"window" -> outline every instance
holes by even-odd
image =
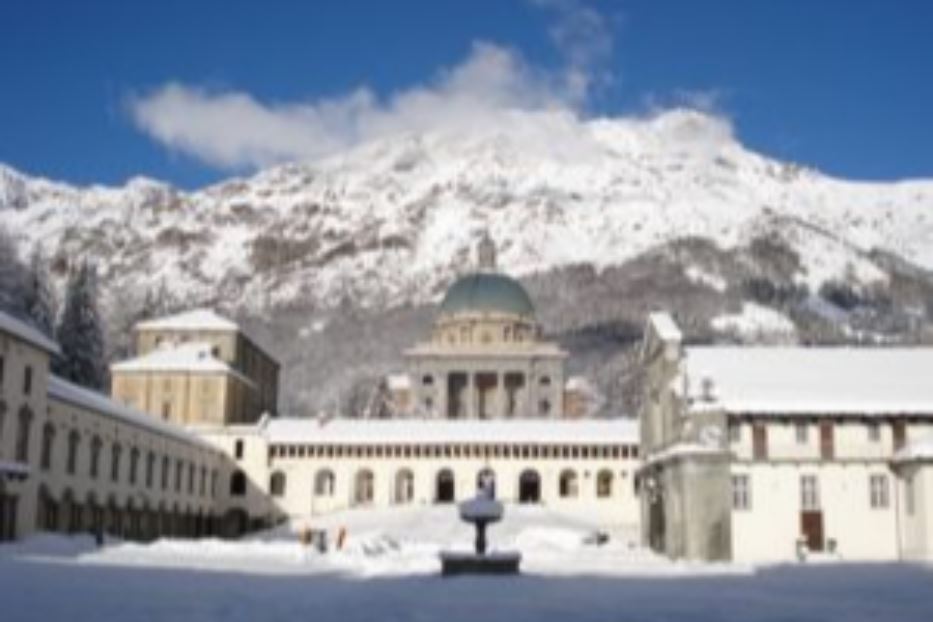
[[[888,479],[885,474],[872,474],[869,479],[870,489],[870,507],[873,509],[883,509],[889,507],[889,498]]]
[[[16,441],[16,460],[22,463],[27,463],[29,458],[29,442],[33,415],[31,411],[28,407],[24,406],[19,412],[18,427]]]
[[[576,498],[578,495],[578,481],[576,473],[571,470],[565,470],[560,474],[559,481],[559,494],[561,498]]]
[[[354,502],[358,505],[368,504],[373,502],[374,494],[374,476],[373,472],[367,469],[362,469],[355,475],[354,498]]]
[[[47,422],[43,427],[42,443],[40,459],[40,468],[47,471],[51,469],[52,454],[55,432],[53,425]]]
[[[334,473],[328,469],[324,469],[317,472],[314,484],[314,492],[316,496],[329,497],[334,494],[335,478]]]
[[[550,386],[551,382],[551,381],[550,377],[545,375],[546,376],[541,376],[539,380],[539,384],[542,386]]]
[[[546,415],[550,413],[551,407],[550,401],[546,399],[542,399],[539,403],[539,411],[541,415]]]
[[[768,457],[768,440],[767,429],[763,423],[756,423],[752,425],[753,437],[753,458],[756,460],[766,460]]]
[[[611,471],[607,470],[602,470],[597,474],[596,492],[598,498],[606,498],[612,496],[613,475]]]
[[[175,492],[181,492],[182,479],[183,475],[184,465],[182,460],[177,460],[175,466],[175,475],[174,488]]]
[[[729,422],[728,427],[728,437],[730,443],[739,443],[741,440],[741,425],[737,422]]]
[[[115,443],[112,448],[111,471],[111,479],[114,483],[119,481],[120,463],[122,449],[120,445]]]
[[[171,416],[171,402],[165,401],[162,405],[162,416],[163,420],[169,420]]]
[[[2,388],[3,381],[5,376],[5,358],[2,356],[0,356],[0,388]]]
[[[810,475],[805,475],[800,478],[801,504],[801,510],[818,510],[820,506],[818,483],[816,476]]]
[[[234,455],[235,459],[239,460],[243,458],[244,452],[244,445],[243,440],[239,439],[235,441]]]
[[[422,384],[425,386],[433,386],[434,382],[433,376],[429,374],[428,375],[424,375],[422,379]]]
[[[906,514],[910,516],[914,516],[916,507],[915,476],[911,475],[906,478],[905,483],[905,496]]]
[[[199,495],[204,496],[206,493],[206,487],[207,471],[205,466],[201,466],[199,472]]]
[[[734,510],[749,510],[751,506],[751,497],[749,480],[749,476],[745,474],[733,475],[731,479],[732,483],[732,505]]]
[[[414,497],[414,476],[412,471],[408,469],[402,469],[396,473],[394,491],[394,502],[399,504],[410,503]]]
[[[80,438],[79,434],[76,430],[72,430],[69,434],[68,441],[68,445],[66,465],[66,470],[69,475],[74,475],[76,471],[77,455]]]
[[[23,391],[24,395],[30,395],[32,386],[32,379],[33,373],[32,367],[27,365],[24,370]]]
[[[98,477],[99,469],[100,455],[102,448],[102,442],[100,437],[95,436],[92,440],[91,447],[91,451],[89,467],[89,474],[92,479],[96,479]]]
[[[154,453],[150,451],[147,455],[146,473],[145,480],[145,484],[147,488],[153,487],[155,462],[156,458]]]
[[[195,469],[195,465],[193,463],[189,463],[188,468],[188,475],[187,488],[188,494],[193,494],[194,492]]]
[[[161,477],[161,486],[162,490],[166,490],[168,485],[169,475],[170,462],[168,456],[163,456],[162,460]]]
[[[230,492],[231,496],[244,496],[246,493],[246,477],[243,471],[237,470],[231,475],[230,486]]]
[[[129,484],[135,485],[137,477],[138,470],[139,454],[139,450],[135,447],[131,449],[130,460]]]
[[[270,477],[269,491],[272,497],[282,497],[285,495],[286,485],[286,477],[284,473],[280,471],[275,471]]]
[[[879,442],[881,437],[881,431],[880,426],[877,422],[873,422],[868,424],[868,437],[869,441],[874,442]]]
[[[808,434],[809,426],[805,423],[798,422],[795,426],[796,443],[801,444],[806,444],[808,441]]]

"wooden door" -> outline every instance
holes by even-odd
[[[820,423],[820,440],[821,458],[824,460],[834,460],[834,434],[833,423],[829,421]]]
[[[766,460],[768,456],[767,429],[764,424],[756,423],[752,425],[753,435],[753,458],[757,460]]]
[[[904,447],[906,443],[906,426],[904,421],[896,421],[892,424],[893,436],[894,451],[898,451]]]
[[[822,551],[824,547],[823,536],[823,517],[821,511],[818,510],[814,511],[801,511],[801,533],[810,551]]]

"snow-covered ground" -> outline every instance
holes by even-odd
[[[97,550],[90,538],[45,535],[0,547],[0,620],[343,620],[609,620],[632,619],[761,620],[930,620],[933,613],[929,592],[933,571],[923,566],[828,564],[754,568],[742,565],[673,563],[636,547],[631,529],[611,530],[609,542],[599,546],[590,541],[594,529],[584,518],[564,515],[538,508],[508,508],[503,523],[489,530],[493,548],[521,550],[524,574],[517,577],[439,577],[437,552],[442,548],[468,549],[473,529],[458,522],[453,507],[342,513],[313,521],[312,527],[327,530],[333,537],[342,526],[348,532],[344,549],[321,554],[300,546],[295,535],[302,521],[237,542],[160,540],[147,546],[114,541]]]

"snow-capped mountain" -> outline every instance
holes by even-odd
[[[225,308],[261,316],[282,309],[311,309],[321,313],[348,303],[366,311],[432,302],[457,273],[469,268],[477,233],[487,228],[499,244],[499,267],[528,280],[546,300],[548,286],[532,277],[581,265],[602,274],[689,238],[694,245],[676,246],[684,281],[721,294],[767,269],[755,265],[756,251],[769,244],[790,259],[783,262],[782,285],[796,287],[795,299],[825,318],[836,311],[814,296],[830,284],[862,290],[890,288],[894,264],[922,279],[933,266],[933,180],[878,183],[846,181],[754,153],[734,138],[726,121],[694,111],[674,110],[649,118],[580,120],[565,112],[516,112],[507,127],[448,130],[387,138],[318,162],[286,165],[189,193],[140,177],[119,188],[78,187],[30,177],[0,165],[0,219],[25,250],[40,241],[59,275],[75,257],[94,259],[104,286],[122,295],[166,287],[179,302],[218,302]],[[302,335],[322,332],[322,319],[308,317]],[[703,260],[713,253],[733,254],[734,263]],[[742,311],[735,304],[749,297],[741,294],[730,302],[733,315]],[[913,313],[933,314],[932,299]],[[710,248],[696,251],[697,240]],[[909,301],[927,300],[923,292]]]

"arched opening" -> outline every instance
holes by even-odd
[[[606,498],[612,496],[613,480],[613,475],[611,471],[607,469],[598,471],[596,483],[596,493],[598,498]]]
[[[520,473],[519,482],[519,503],[536,503],[540,502],[540,477],[536,470],[528,469]]]
[[[334,495],[335,485],[335,474],[329,469],[321,469],[316,473],[314,483],[314,492],[315,496],[324,497],[330,497]]]
[[[275,471],[270,478],[270,494],[274,497],[282,497],[285,495],[286,485],[286,477],[284,473],[280,471]]]
[[[86,519],[86,524],[89,531],[94,534],[103,533],[103,510],[97,501],[95,494],[92,492],[87,495],[85,507]]]
[[[438,472],[436,478],[435,503],[450,503],[454,501],[455,497],[455,481],[453,473],[450,469],[445,468]]]
[[[230,483],[230,492],[231,496],[244,496],[246,493],[246,477],[244,472],[240,470],[235,470],[231,476]]]
[[[561,471],[559,478],[559,496],[562,498],[576,498],[578,495],[578,478],[576,472],[569,469]]]
[[[52,531],[56,530],[58,523],[58,510],[57,503],[44,484],[38,489],[37,500],[37,512],[36,516],[38,529],[45,531]]]
[[[495,472],[490,468],[486,467],[479,471],[476,478],[476,484],[477,494],[486,498],[492,499],[496,499],[496,481]]]
[[[354,495],[353,499],[355,504],[360,505],[364,505],[372,503],[374,496],[374,474],[368,469],[360,469],[357,473],[354,479]]]
[[[400,470],[396,473],[394,485],[394,502],[400,504],[406,504],[411,502],[414,497],[414,475],[410,469],[405,468]]]
[[[40,455],[40,468],[47,471],[51,469],[53,450],[55,435],[55,428],[52,424],[48,422],[44,424],[42,434],[42,443]]]
[[[81,514],[82,512],[80,504],[76,503],[71,489],[66,489],[62,495],[61,512],[60,518],[62,531],[73,534],[81,531],[82,527]]]
[[[159,535],[162,537],[166,537],[170,536],[172,527],[171,522],[171,515],[164,503],[161,503],[159,509]]]
[[[120,523],[120,514],[115,497],[110,496],[107,503],[106,520],[106,532],[115,536],[121,536]]]
[[[233,538],[241,535],[247,532],[249,519],[247,513],[242,509],[236,508],[228,511],[224,516],[222,530],[224,536]]]

